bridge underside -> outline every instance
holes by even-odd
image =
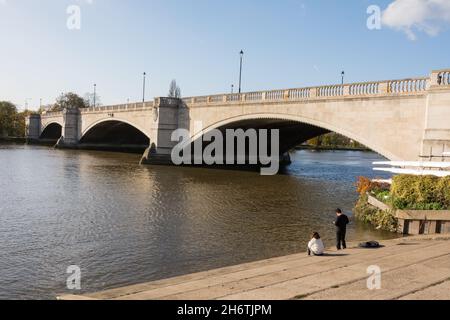
[[[288,120],[266,118],[264,119],[254,119],[237,121],[217,128],[223,138],[221,154],[223,155],[223,165],[229,158],[227,152],[227,145],[234,144],[234,163],[238,165],[244,165],[238,162],[238,158],[245,159],[245,166],[258,167],[266,165],[261,163],[259,156],[261,142],[260,138],[266,136],[259,134],[261,130],[267,130],[267,140],[264,144],[267,146],[268,155],[273,159],[278,157],[281,164],[290,164],[290,158],[288,152],[299,145],[313,138],[330,132],[329,130],[305,123]],[[217,159],[217,149],[221,150],[214,137],[210,141],[206,141],[205,137],[211,131],[206,131],[202,137],[195,140],[185,152],[191,152],[192,159],[197,159],[196,164],[200,164],[198,157],[198,152],[194,146],[201,144],[203,147],[203,156],[210,155]],[[239,139],[232,135],[227,135],[227,129],[235,133],[240,130],[247,134],[245,140],[245,146],[244,150],[238,150]],[[271,139],[273,130],[279,130],[279,148],[273,148]],[[256,155],[258,164],[251,163],[251,159],[255,160]],[[251,150],[258,152],[258,155],[250,154]],[[235,141],[228,141],[231,137]],[[213,149],[213,145],[219,148]],[[250,134],[251,130],[255,135]],[[214,149],[211,155],[209,152]]]
[[[283,155],[297,146],[311,139],[330,132],[329,130],[314,126],[309,124],[293,121],[274,119],[256,119],[252,120],[244,120],[229,124],[222,127],[218,128],[226,138],[226,130],[230,129],[234,130],[241,129],[245,131],[251,129],[260,130],[264,129],[271,130],[279,130],[280,136],[280,155]],[[246,147],[247,151],[249,146]]]
[[[142,132],[129,124],[119,121],[106,121],[97,125],[88,131],[82,138],[79,143],[78,147],[82,149],[102,150],[109,151],[118,151],[138,153],[142,153],[150,144],[150,139]]]
[[[40,137],[40,141],[45,144],[47,143],[50,144],[55,144],[61,136],[62,134],[62,127],[60,124],[56,123],[52,123],[47,126],[41,134]]]

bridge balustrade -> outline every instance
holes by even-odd
[[[353,84],[349,85],[349,95],[353,96],[366,95],[375,95],[380,93],[379,89],[380,87],[380,83],[378,82],[373,82],[371,83],[361,83]]]
[[[389,81],[388,86],[388,93],[400,94],[405,93],[413,93],[425,91],[427,90],[429,78],[420,78],[418,79],[409,79],[401,80]]]
[[[438,74],[438,85],[450,85],[450,71],[443,71]]]
[[[317,96],[320,97],[330,97],[343,96],[344,92],[344,86],[342,85],[335,85],[331,86],[317,87]]]
[[[289,99],[294,100],[310,98],[311,96],[311,88],[302,88],[298,89],[293,89],[289,90]]]
[[[450,85],[450,70],[443,70],[433,71],[431,77],[398,80],[358,83],[302,88],[296,88],[284,90],[279,90],[261,91],[244,93],[222,94],[217,95],[183,98],[182,100],[186,105],[205,104],[210,104],[269,101],[267,102],[305,100],[317,98],[342,98],[356,96],[365,96],[423,94],[433,86],[446,86]],[[142,110],[153,107],[159,102],[165,105],[175,105],[179,103],[179,99],[169,98],[159,98],[154,102],[125,104],[82,109],[80,113],[86,113],[131,110]],[[62,112],[48,112],[42,115],[44,117],[57,117],[62,115]]]

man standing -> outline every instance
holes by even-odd
[[[348,217],[344,214],[342,213],[341,209],[337,209],[336,212],[337,218],[335,222],[335,225],[337,229],[336,238],[337,236],[337,248],[338,250],[345,249],[347,248],[346,243],[346,234],[347,226],[350,222]]]

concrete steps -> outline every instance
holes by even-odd
[[[420,299],[437,296],[448,297],[448,292],[450,273],[450,242],[444,239],[428,240],[420,238],[409,240],[393,240],[384,242],[385,247],[376,250],[353,248],[339,253],[331,251],[325,257],[308,257],[304,254],[299,254],[249,263],[167,279],[100,292],[79,297],[63,296],[59,299],[70,300],[75,299],[148,300],[201,300],[214,299],[233,300],[266,299],[271,300],[288,299]],[[378,290],[367,290],[367,268],[372,265],[378,265],[382,271],[382,288]]]

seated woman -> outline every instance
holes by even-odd
[[[308,247],[308,254],[310,257],[312,253],[314,255],[317,256],[321,256],[323,255],[325,250],[323,242],[319,234],[320,233],[314,232],[312,236],[312,240],[309,242]]]

